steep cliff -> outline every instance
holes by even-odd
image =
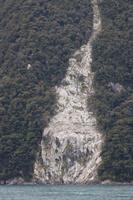
[[[123,182],[131,182],[133,178],[133,103],[133,62],[132,49],[133,23],[132,0],[126,0],[57,0],[32,0],[28,1],[20,0],[1,0],[0,3],[0,184],[9,184],[22,183],[33,180],[37,182],[50,183],[85,183],[97,180],[107,180]]]
[[[28,180],[32,177],[33,171],[33,167],[44,127],[46,127],[51,117],[54,114],[56,101],[55,85],[59,85],[61,81],[65,76],[68,66],[68,61],[73,52],[74,52],[83,44],[87,42],[92,30],[92,9],[90,0],[63,0],[54,1],[56,0],[32,0],[28,1],[20,0],[1,0],[0,3],[0,179],[5,181],[17,177],[21,177]]]
[[[66,76],[59,87],[56,87],[57,98],[57,103],[56,114],[51,120],[47,128],[44,130],[41,143],[41,152],[36,161],[34,171],[34,180],[38,182],[49,183],[85,183],[97,180],[97,171],[101,161],[100,152],[101,154],[101,146],[103,141],[101,133],[98,131],[97,126],[96,119],[90,105],[89,109],[87,106],[87,101],[88,97],[91,98],[94,93],[93,82],[93,77],[94,75],[91,70],[92,56],[92,48],[93,42],[101,30],[101,19],[97,0],[92,0],[93,12],[93,29],[92,34],[87,44],[83,46],[73,54],[73,55],[69,60],[69,66],[67,71]]]

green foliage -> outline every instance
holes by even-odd
[[[90,1],[86,0],[56,0],[30,0],[26,1],[20,0],[1,0],[0,3],[0,82],[0,179],[6,180],[17,176],[21,176],[27,179],[32,176],[33,166],[43,130],[46,126],[50,118],[54,113],[54,109],[56,101],[54,86],[59,84],[65,75],[68,64],[68,59],[74,51],[87,41],[91,32],[92,22],[92,11]],[[90,23],[88,22],[90,18]]]
[[[109,179],[116,181],[129,181],[133,180],[133,147],[132,149],[133,141],[133,76],[132,39],[133,34],[132,30],[133,22],[132,6],[132,2],[128,0],[107,0],[109,1],[103,0],[100,4],[101,11],[103,24],[103,30],[101,34],[94,44],[93,53],[93,65],[92,67],[95,72],[95,83],[94,83],[96,92],[95,101],[98,123],[105,135],[105,143],[103,149],[102,155],[103,163],[99,171],[99,175],[102,180]],[[114,91],[109,85],[112,81],[113,84],[119,83],[124,89],[120,92]]]

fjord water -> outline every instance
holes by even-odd
[[[133,187],[132,185],[114,186],[105,186],[101,185],[89,186],[73,186],[69,185],[71,186],[0,186],[0,200],[133,200]]]

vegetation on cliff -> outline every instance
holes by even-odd
[[[60,83],[66,72],[68,65],[68,59],[72,53],[88,40],[92,27],[92,11],[90,1],[86,0],[57,0],[59,1],[51,0],[32,0],[28,1],[18,0],[1,0],[0,3],[0,84],[0,165],[0,179],[6,180],[14,177],[21,176],[25,178],[29,178],[32,176],[33,166],[38,145],[44,128],[47,124],[51,115],[53,115],[56,101],[54,86]]]
[[[20,1],[12,0],[1,0],[0,3],[0,104],[0,179],[5,180],[16,177],[22,177],[27,179],[32,177],[33,167],[34,162],[44,127],[46,126],[54,112],[56,101],[54,86],[59,85],[66,73],[68,65],[68,60],[73,52],[88,40],[92,27],[92,10],[90,0],[38,0]],[[133,80],[132,35],[133,17],[132,10],[133,6],[131,0],[101,0],[100,5],[103,27],[101,34],[95,42],[93,49],[93,61],[92,68],[95,73],[95,79],[94,83],[95,89],[95,106],[99,126],[104,134],[105,138],[102,155],[103,163],[99,170],[99,176],[101,180],[110,179],[114,181],[128,181],[133,180],[133,114]]]
[[[132,56],[133,38],[133,33],[132,29],[133,25],[133,13],[132,11],[133,5],[131,0],[103,0],[100,4],[101,13],[102,17],[103,29],[101,34],[95,42],[93,49],[93,63],[92,67],[95,72],[95,87],[96,91],[95,100],[96,111],[99,125],[104,133],[105,139],[105,143],[103,147],[102,157],[103,161],[102,165],[99,171],[99,175],[102,180],[106,179],[110,179],[114,181],[129,181],[133,180],[133,147],[132,149],[133,141],[133,60]]]

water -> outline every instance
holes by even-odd
[[[132,185],[114,186],[103,186],[98,185],[94,186],[0,186],[0,200],[133,200],[133,187]]]

